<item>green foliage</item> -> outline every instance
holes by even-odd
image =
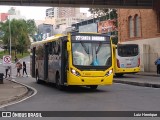
[[[14,48],[15,52],[16,55],[16,52],[22,53],[22,55],[24,51],[28,51],[27,50],[30,45],[30,42],[29,35],[33,35],[36,31],[37,30],[34,20],[27,20],[27,21],[20,19],[22,20],[18,20],[14,19],[10,21],[8,20],[4,23],[0,23],[0,31],[2,31],[4,33],[3,36],[1,34],[1,38],[3,41],[4,46],[8,46],[6,47],[9,48],[10,40],[10,34],[11,32],[11,40],[12,48]],[[9,30],[9,24],[10,26],[10,32]]]
[[[117,45],[118,41],[118,36],[114,36],[113,38],[112,36],[112,43],[116,45]]]
[[[28,25],[27,29],[30,36],[34,36],[35,32],[37,32],[37,28],[35,22],[36,21],[29,19],[31,20],[27,20],[27,27]]]
[[[94,18],[99,17],[106,16],[106,19],[110,19],[108,18],[113,19],[117,19],[117,9],[113,9],[103,8],[91,8],[90,7],[89,12],[91,12],[91,13]]]
[[[92,17],[97,17],[106,16],[108,14],[109,10],[110,9],[100,8],[91,8],[90,7],[89,12],[92,12],[90,13],[94,16]]]
[[[114,27],[115,25],[117,29],[118,28],[117,15],[117,9],[110,9],[106,8],[108,9],[104,8],[90,8],[89,10],[95,19],[95,17],[104,18],[99,20],[104,21],[109,19],[114,20],[116,21],[114,23],[113,21]],[[111,34],[112,38],[112,42],[115,44],[119,43],[118,42],[118,32],[117,31],[113,31]]]
[[[30,53],[27,51],[26,52],[25,51],[23,55],[19,53],[16,55],[18,59],[25,58],[23,57],[29,56]],[[8,55],[8,52],[6,51],[1,51],[0,54],[0,59],[4,59],[3,58],[4,55]],[[12,56],[12,60],[13,62],[14,60],[14,56]],[[12,51],[12,55],[14,54]]]

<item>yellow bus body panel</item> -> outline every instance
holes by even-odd
[[[93,71],[93,72],[91,71],[87,72],[83,72],[82,76],[77,76],[68,71],[67,77],[68,75],[67,85],[111,85],[113,82],[113,72],[111,75],[107,76],[105,76],[104,72],[97,72]]]
[[[116,73],[125,73],[123,74],[127,73],[125,74],[130,73],[135,73],[140,72],[140,67],[130,68],[120,68],[116,67],[115,72]]]
[[[112,50],[112,64],[110,68],[109,68],[104,71],[100,70],[102,71],[95,71],[97,70],[93,71],[89,70],[90,71],[82,71],[76,68],[72,65],[72,51],[68,52],[69,60],[69,70],[67,70],[67,85],[80,85],[84,86],[89,85],[112,85],[113,83],[113,67],[114,63],[113,58],[113,48]],[[72,68],[81,74],[79,75],[81,76],[77,76],[72,73],[71,72],[70,68]],[[112,74],[111,74],[108,76],[106,76],[106,73],[110,70],[112,70]],[[71,41],[71,36],[69,32],[68,36],[68,40]],[[71,42],[68,42],[68,46],[71,46]]]

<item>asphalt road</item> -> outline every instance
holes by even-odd
[[[149,88],[145,87],[141,87],[129,85],[119,84],[114,84],[111,86],[105,86],[99,87],[97,91],[92,91],[88,88],[79,87],[77,88],[69,88],[64,91],[60,91],[51,85],[43,84],[42,85],[36,84],[34,79],[30,78],[23,78],[25,79],[16,80],[35,88],[38,92],[35,96],[21,103],[12,106],[6,107],[10,110],[24,110],[31,111],[29,110],[38,111],[36,110],[45,111],[77,111],[85,111],[83,110],[90,111],[139,111],[137,110],[144,111],[159,111],[160,109],[159,98],[160,100],[159,92],[160,94],[160,89]]]
[[[93,91],[88,88],[80,87],[72,88],[68,88],[64,91],[60,91],[55,88],[52,84],[37,84],[33,78],[29,77],[23,77],[25,78],[20,77],[22,78],[16,78],[16,80],[20,82],[28,85],[35,88],[38,92],[36,95],[20,103],[10,106],[1,109],[1,111],[160,111],[160,97],[159,92],[160,94],[160,89],[144,87],[135,86],[123,84],[114,83],[112,86],[99,86],[97,90]],[[150,80],[154,79],[158,79],[159,78],[148,76],[139,76],[127,75],[126,77],[122,78],[115,78],[118,79],[146,79]],[[118,120],[129,120],[126,118],[107,118],[108,119],[113,120],[117,119]],[[78,118],[75,119],[81,120],[85,119],[89,120],[93,120],[93,118]],[[103,119],[106,120],[106,118],[98,118],[94,118],[95,120],[99,120]],[[73,118],[68,118],[70,117],[64,119],[72,120],[76,120]],[[54,118],[60,120],[65,118]],[[139,119],[142,120],[148,120],[146,119],[142,118]],[[26,61],[30,60],[27,57]],[[147,118],[150,120],[151,120],[151,118]],[[29,62],[26,63],[29,65]],[[52,119],[50,118],[45,118],[48,119]]]

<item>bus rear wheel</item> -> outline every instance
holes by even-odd
[[[90,89],[94,90],[97,89],[98,85],[90,85]]]

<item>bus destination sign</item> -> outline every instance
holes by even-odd
[[[106,37],[102,36],[75,36],[75,40],[83,40],[96,41],[105,41],[106,39]]]

